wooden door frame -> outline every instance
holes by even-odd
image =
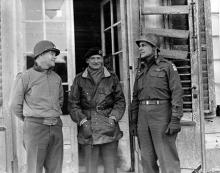
[[[131,99],[130,94],[130,79],[129,68],[128,47],[128,42],[127,35],[128,37],[127,22],[127,2],[124,0],[119,0],[120,2],[120,14],[121,18],[120,21],[121,29],[121,33],[122,49],[116,53],[121,52],[122,54],[122,62],[120,65],[120,69],[121,67],[123,71],[119,70],[123,77],[122,81],[123,85],[124,93],[126,100],[126,110],[124,115],[120,123],[125,138],[122,138],[119,142],[119,149],[124,147],[126,147],[127,151],[123,150],[121,151],[123,158],[122,160],[125,159],[123,165],[123,169],[127,170],[127,171],[131,169],[131,152],[130,145],[125,145],[125,142],[130,142],[129,127],[129,115],[130,99]],[[104,56],[105,54],[105,49],[104,28],[104,24],[103,26],[104,20],[102,6],[104,4],[109,1],[112,2],[112,0],[102,0],[100,4],[101,12],[101,27],[102,45],[102,49],[104,49]],[[111,15],[111,38],[113,37],[113,33],[112,29],[115,25],[112,22],[113,22],[112,15]],[[114,50],[113,45],[114,47],[113,39],[112,41],[112,50]],[[114,13],[113,12],[111,8],[111,14]],[[117,21],[116,24],[118,23]]]

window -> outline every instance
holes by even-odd
[[[102,36],[103,40],[102,45],[104,51],[106,66],[112,70],[115,71],[120,80],[124,79],[123,78],[123,74],[122,69],[123,71],[122,58],[122,30],[121,23],[122,25],[121,19],[120,4],[120,0],[106,0],[108,1],[104,1],[101,5],[102,25],[101,32],[102,30]]]
[[[68,92],[67,65],[68,61],[67,54],[68,54],[67,49],[67,11],[68,13],[67,6],[67,1],[61,0],[22,0],[23,14],[23,24],[24,34],[23,32],[24,38],[24,55],[26,63],[26,68],[30,68],[34,64],[33,55],[33,50],[34,46],[38,41],[43,40],[48,40],[52,41],[61,52],[58,56],[56,60],[56,64],[54,70],[61,76],[64,92],[64,101],[63,114],[68,114],[67,110]]]

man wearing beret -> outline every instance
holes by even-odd
[[[12,97],[10,106],[11,112],[24,122],[23,129],[24,141],[24,145],[27,155],[27,173],[42,173],[44,168],[46,173],[62,173],[63,151],[63,145],[62,122],[60,118],[62,114],[61,108],[63,103],[63,91],[61,79],[52,69],[55,65],[56,56],[60,54],[60,50],[56,49],[55,45],[51,41],[43,40],[35,44],[34,53],[35,63],[33,67],[24,72],[17,74],[16,85],[13,89]]]
[[[135,135],[136,129],[140,146],[142,162],[144,173],[180,173],[180,163],[175,143],[177,135],[181,128],[180,124],[180,120],[183,114],[182,110],[183,106],[182,94],[183,93],[179,75],[176,66],[171,62],[158,55],[159,49],[159,40],[157,36],[153,34],[148,34],[140,37],[136,42],[140,52],[139,65],[135,81],[133,93],[133,99],[131,109],[131,128]]]
[[[123,136],[118,123],[121,119],[125,110],[125,100],[120,83],[115,73],[108,71],[105,66],[104,68],[102,51],[98,48],[90,48],[84,57],[88,65],[86,69],[75,77],[71,90],[69,101],[70,114],[73,121],[77,123],[79,129],[78,134],[78,141],[82,146],[85,154],[85,158],[84,162],[86,167],[86,173],[97,173],[98,162],[100,153],[102,156],[105,173],[116,173],[117,171],[116,158],[117,154],[118,140]]]

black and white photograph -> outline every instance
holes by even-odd
[[[0,173],[220,173],[220,0],[0,0]]]

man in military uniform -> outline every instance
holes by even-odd
[[[79,129],[78,134],[78,141],[81,145],[85,154],[85,159],[86,173],[97,173],[98,164],[100,153],[102,156],[105,173],[117,173],[117,153],[118,141],[123,135],[120,130],[118,122],[119,122],[124,114],[125,108],[125,98],[119,81],[115,73],[109,70],[104,66],[104,62],[102,52],[99,48],[94,47],[88,50],[83,59],[87,62],[88,66],[84,71],[76,76],[72,85],[69,100],[69,109],[72,120],[77,123]]]
[[[181,130],[180,121],[183,114],[182,111],[183,104],[182,97],[183,93],[177,69],[175,65],[162,57],[158,56],[159,50],[159,41],[157,36],[152,34],[142,35],[136,42],[139,48],[140,56],[139,60],[139,65],[134,85],[132,105],[131,108],[131,127],[133,133],[136,132],[139,140],[140,147],[142,158],[142,162],[144,173],[159,173],[159,168],[162,173],[180,173],[180,163],[175,143],[176,141],[177,133]]]
[[[63,104],[63,90],[61,78],[52,70],[55,65],[56,56],[60,54],[60,50],[56,48],[52,42],[47,40],[42,40],[35,45],[34,50],[34,55],[35,63],[33,67],[17,75],[15,86],[12,90],[12,94],[10,106],[10,109],[12,113],[24,122],[23,128],[24,138],[24,144],[27,154],[27,173],[43,173],[43,166],[45,169],[45,173],[62,173],[63,153],[63,143],[62,122],[60,118],[62,114],[61,108]]]

